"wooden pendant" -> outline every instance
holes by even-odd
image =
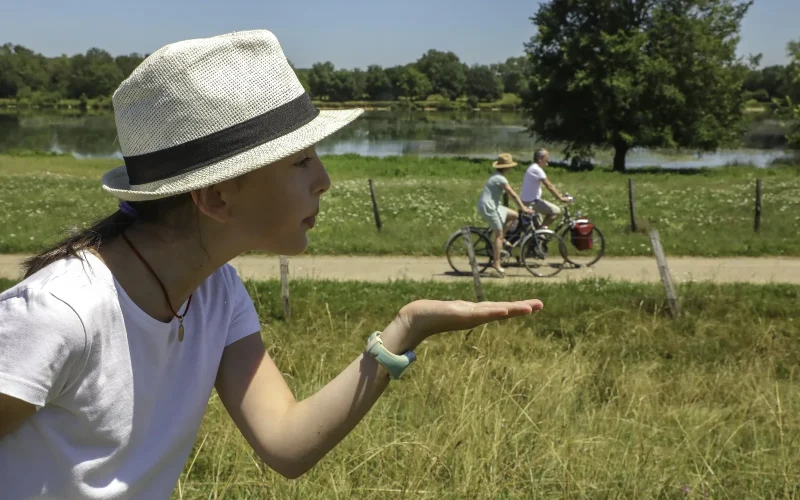
[[[183,323],[181,320],[180,325],[178,331],[178,336],[179,342],[182,342],[184,338],[184,328]]]

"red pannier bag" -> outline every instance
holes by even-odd
[[[571,241],[574,247],[580,251],[591,250],[593,245],[592,232],[594,228],[593,224],[586,219],[582,219],[575,222],[575,223],[571,231]]]

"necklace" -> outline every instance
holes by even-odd
[[[170,301],[166,289],[152,268],[134,246],[123,232],[121,235],[122,237],[131,249],[148,269],[159,284],[164,294],[167,303],[174,317],[178,318],[179,322],[178,336],[179,342],[182,342],[184,338],[184,330],[183,321],[189,309],[193,294],[190,295],[185,309],[183,315],[178,315]]]

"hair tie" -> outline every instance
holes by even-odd
[[[119,205],[119,210],[128,216],[134,218],[138,216],[137,210],[130,204],[126,201],[122,201]]]

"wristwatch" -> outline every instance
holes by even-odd
[[[384,345],[380,337],[381,331],[376,331],[369,336],[365,352],[374,359],[389,372],[391,379],[399,379],[406,370],[416,359],[416,355],[414,351],[410,350],[401,355],[397,355],[389,351]]]

